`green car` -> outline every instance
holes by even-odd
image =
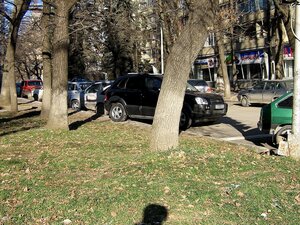
[[[290,133],[292,128],[292,120],[293,96],[293,92],[288,92],[275,100],[269,104],[262,107],[260,114],[260,118],[258,123],[258,127],[261,132],[272,134],[274,143],[278,145],[282,141],[286,141],[288,133]]]

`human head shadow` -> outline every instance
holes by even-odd
[[[142,221],[138,223],[134,224],[137,225],[161,225],[167,220],[168,216],[168,209],[164,206],[156,204],[150,204],[144,208],[143,217]]]

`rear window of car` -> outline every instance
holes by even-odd
[[[281,108],[287,108],[292,109],[293,107],[293,96],[291,96],[278,103],[278,107]]]
[[[188,83],[194,86],[208,86],[208,85],[205,80],[188,80]]]
[[[43,85],[41,81],[29,81],[28,84],[28,86],[42,86]]]

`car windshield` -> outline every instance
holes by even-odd
[[[193,86],[191,84],[187,83],[186,90],[188,91],[197,92],[198,90]]]

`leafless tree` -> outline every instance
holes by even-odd
[[[71,9],[77,1],[77,0],[62,1],[56,0],[53,2],[54,10],[55,10],[54,21],[55,26],[53,34],[53,40],[52,44],[53,48],[53,57],[52,64],[53,68],[52,79],[52,91],[51,106],[47,123],[47,127],[51,129],[60,129],[69,130],[68,124],[67,97],[67,92],[68,70],[68,58],[69,36],[69,13]]]
[[[151,149],[155,151],[161,151],[177,147],[178,145],[178,139],[180,115],[183,104],[184,95],[186,87],[186,83],[189,75],[190,69],[200,50],[203,47],[208,34],[208,28],[212,26],[215,19],[214,16],[216,12],[215,6],[218,6],[218,1],[205,0],[203,1],[194,1],[190,6],[191,9],[188,22],[175,42],[167,61],[166,71],[163,82],[156,109],[151,133],[150,144]]]
[[[1,106],[10,110],[13,112],[17,112],[18,110],[16,89],[15,82],[16,84],[15,71],[15,55],[18,36],[18,32],[23,18],[29,7],[31,0],[15,0],[14,2],[6,1],[13,8],[13,12],[10,14],[6,11],[1,11],[0,14],[5,17],[6,20],[9,21],[10,25],[9,33],[7,42],[6,53],[4,61],[3,75],[2,80],[1,97],[0,95],[1,101]]]

